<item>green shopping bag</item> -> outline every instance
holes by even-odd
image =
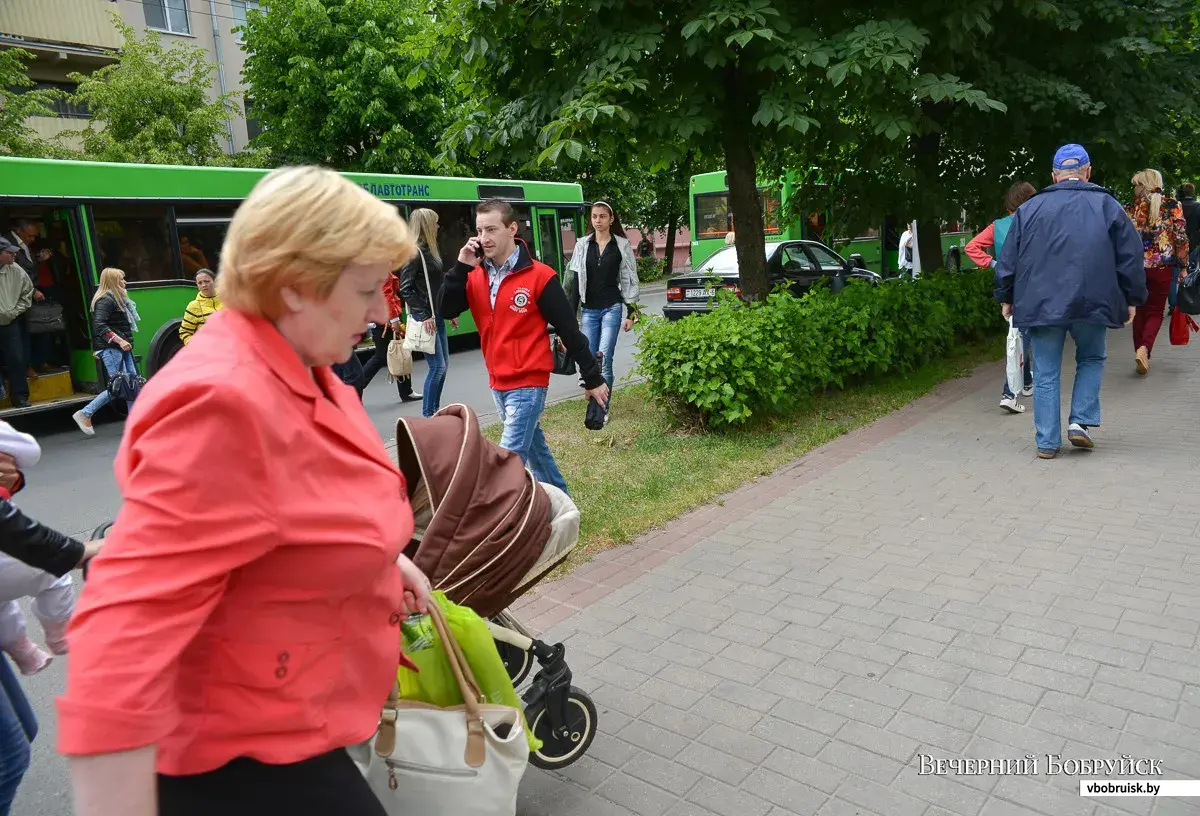
[[[420,670],[416,672],[402,666],[398,670],[399,698],[445,707],[461,705],[463,700],[444,648],[428,615],[411,615],[401,625],[404,655]],[[452,636],[462,650],[487,702],[512,707],[523,712],[523,704],[516,692],[485,621],[471,609],[451,603],[440,590],[431,593],[443,612]],[[539,750],[543,745],[524,723],[531,752]]]

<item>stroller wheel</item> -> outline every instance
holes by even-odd
[[[543,742],[542,748],[529,756],[533,765],[546,770],[557,770],[572,764],[585,754],[595,737],[598,718],[596,707],[590,697],[584,692],[572,686],[567,695],[567,722],[568,734],[560,738],[553,737],[546,713],[546,703],[544,698],[525,710],[526,719],[535,737]]]
[[[495,644],[505,668],[515,688],[520,686],[523,681],[528,677],[533,665],[533,655],[529,652],[511,644],[496,640]]]

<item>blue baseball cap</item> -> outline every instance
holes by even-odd
[[[1075,169],[1090,164],[1090,158],[1084,147],[1078,144],[1068,144],[1059,148],[1053,158],[1053,170],[1066,170]]]

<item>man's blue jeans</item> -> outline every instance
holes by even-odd
[[[7,658],[0,655],[0,816],[8,816],[19,785],[30,763],[30,744],[37,734],[37,722],[33,711]]]
[[[1042,451],[1056,451],[1061,445],[1061,368],[1066,336],[1070,334],[1076,344],[1076,371],[1068,422],[1088,426],[1097,426],[1101,424],[1100,393],[1106,356],[1106,325],[1074,323],[1067,326],[1049,326],[1033,327],[1029,331],[1034,366],[1034,418],[1037,448]]]
[[[588,340],[593,355],[599,353],[604,356],[601,362],[603,375],[611,391],[614,384],[613,359],[622,321],[623,305],[619,303],[605,309],[582,309],[581,329]]]
[[[444,320],[438,316],[435,320],[436,326],[436,334],[435,351],[433,355],[425,355],[428,370],[423,389],[423,395],[422,416],[431,417],[439,410],[442,392],[447,373],[449,356],[448,343],[448,336]]]
[[[505,391],[492,390],[494,401],[503,425],[500,447],[517,452],[538,481],[549,484],[568,492],[565,482],[549,449],[539,422],[546,401],[547,387],[528,387]]]

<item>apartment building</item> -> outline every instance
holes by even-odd
[[[216,67],[210,95],[214,98],[224,91],[242,91],[241,76],[244,54],[239,34],[232,30],[245,22],[246,9],[259,7],[259,0],[0,0],[0,49],[18,47],[34,55],[29,74],[40,86],[73,90],[66,77],[73,72],[88,73],[115,61],[122,39],[112,24],[112,13],[118,14],[138,31],[157,30],[165,44],[178,40],[203,47]],[[78,130],[90,112],[64,101],[57,104],[57,117],[36,117],[32,124],[40,136],[51,137],[65,130]],[[240,151],[257,132],[257,124],[239,102],[237,115],[230,118],[224,148],[229,152]]]

